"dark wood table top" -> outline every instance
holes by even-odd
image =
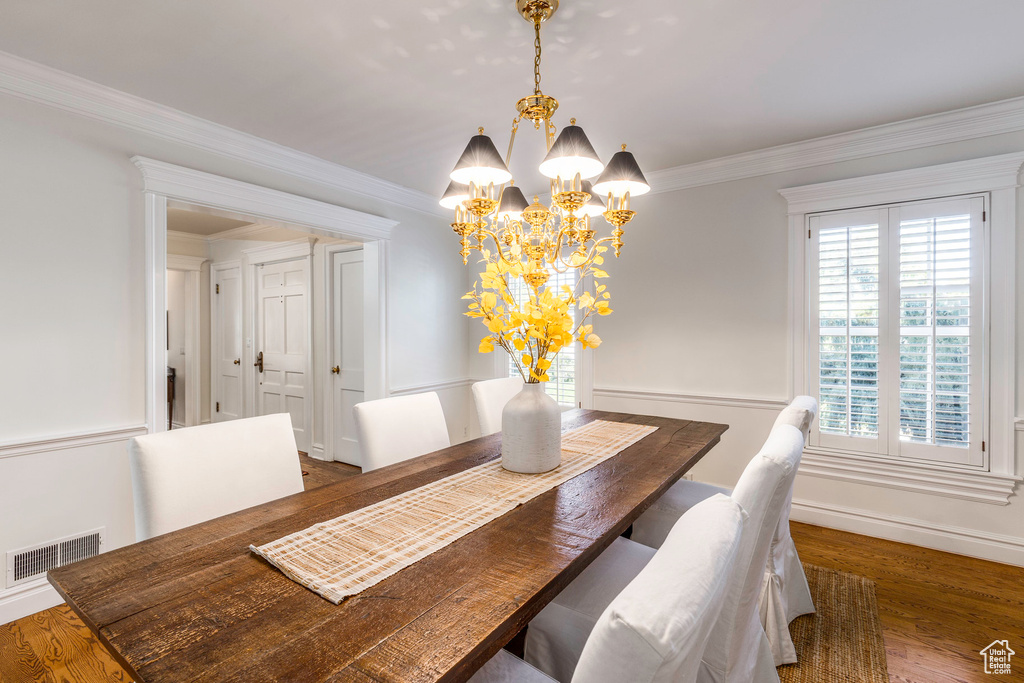
[[[727,425],[576,409],[563,415],[563,430],[601,419],[659,426],[658,430],[604,463],[538,497],[337,606],[292,581],[248,550],[250,544],[259,545],[501,456],[499,433],[115,550],[50,572],[49,581],[136,680],[151,683],[167,681],[298,681],[453,681],[466,679],[505,644],[663,492],[718,442]]]

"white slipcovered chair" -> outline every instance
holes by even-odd
[[[746,512],[739,549],[728,578],[725,603],[704,653],[697,680],[703,683],[776,683],[778,679],[769,644],[759,620],[758,597],[770,544],[796,470],[803,442],[799,429],[789,425],[780,425],[774,429],[759,454],[749,461],[731,498]],[[585,571],[561,594],[529,625],[526,641],[526,660],[544,671],[559,665],[553,663],[566,658],[571,659],[580,632],[584,632],[593,621],[592,610],[585,607],[588,602],[615,594],[616,585],[627,584],[643,564],[644,552],[633,542],[628,553],[603,554]],[[700,538],[695,536],[687,552],[699,552]]]
[[[507,402],[523,389],[523,381],[520,376],[475,382],[472,386],[472,392],[480,429],[481,436],[486,436],[502,430],[502,411]]]
[[[781,516],[771,544],[759,600],[759,615],[770,644],[776,665],[795,663],[798,659],[787,626],[798,616],[811,613],[815,610],[803,568],[790,533],[789,521],[792,498],[792,485],[788,492]],[[681,480],[674,485],[634,523],[631,539],[657,548],[673,524],[685,511],[701,500],[719,493],[732,494],[728,489],[699,482]],[[797,396],[777,417],[773,429],[782,424],[792,425],[801,431],[805,443],[811,425],[817,414],[817,402],[811,396]]]
[[[366,472],[451,446],[450,440],[442,408],[438,396],[435,392],[382,399],[360,403],[353,406],[358,439],[362,456],[362,471]]]
[[[128,444],[135,512],[136,537],[139,541],[303,491],[302,474],[290,415],[276,414],[167,431],[133,438]]]
[[[656,551],[620,537],[532,621],[528,631],[527,658],[539,642],[529,643],[536,622],[564,626],[560,642],[571,646],[565,653],[548,651],[535,658],[548,674],[502,651],[470,679],[474,683],[539,683],[555,681],[583,683],[689,683],[696,681],[701,657],[726,598],[727,578],[739,550],[745,515],[740,506],[726,496],[717,496],[694,507],[680,519],[662,547]],[[543,644],[558,646],[558,642],[547,641]]]

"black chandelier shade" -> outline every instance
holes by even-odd
[[[632,153],[622,150],[615,154],[599,178],[594,182],[593,189],[604,198],[609,194],[615,197],[622,197],[628,192],[633,196],[639,196],[650,191],[650,187]]]
[[[551,148],[539,167],[540,172],[545,176],[552,179],[560,177],[564,180],[570,180],[578,173],[583,178],[590,178],[599,174],[603,170],[604,166],[582,128],[573,124],[562,129]]]
[[[453,181],[467,185],[471,183],[484,187],[492,183],[498,185],[508,182],[512,177],[505,163],[499,154],[490,137],[481,133],[472,137],[450,175]]]

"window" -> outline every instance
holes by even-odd
[[[576,408],[579,401],[579,393],[577,389],[579,350],[579,343],[575,342],[559,351],[547,373],[550,378],[546,386],[546,393],[556,400],[563,408]],[[549,279],[545,286],[560,290],[562,285],[575,286],[576,272],[559,273],[548,266]],[[515,278],[510,283],[509,291],[518,301],[527,296],[527,286],[521,278]],[[508,376],[519,376],[519,371],[511,357],[507,357]],[[575,316],[574,306],[571,310]]]
[[[809,389],[819,399],[819,418],[811,440],[812,446],[895,458],[983,466],[983,394],[984,230],[985,196],[976,196],[936,201],[898,204],[863,210],[809,215]]]

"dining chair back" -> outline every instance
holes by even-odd
[[[133,438],[128,445],[135,512],[136,537],[139,541],[303,491],[302,474],[290,416],[286,414],[274,414],[167,431]]]
[[[740,505],[725,495],[717,495],[693,507],[677,523],[662,546],[647,565],[605,609],[587,640],[572,678],[573,683],[615,683],[626,681],[660,683],[691,682],[696,680],[702,657],[725,600],[729,573],[738,553],[745,514]]]
[[[797,663],[797,653],[789,631],[789,623],[798,616],[815,612],[815,608],[803,567],[791,536],[790,523],[793,489],[790,485],[770,546],[759,602],[759,614],[770,644],[776,665]],[[791,425],[801,430],[805,443],[818,410],[817,400],[809,396],[798,396],[780,413],[775,422],[776,427],[783,424]]]
[[[360,403],[354,406],[354,414],[362,461],[363,473],[451,446],[443,411],[438,396],[435,392],[388,398]]]
[[[803,438],[800,429],[784,423],[773,429],[758,455],[751,459],[733,490],[732,497],[748,515],[744,525],[739,552],[730,579],[725,604],[705,653],[699,680],[711,683],[758,683],[779,681],[770,647],[759,617],[759,597],[770,545],[796,472],[803,446]]]
[[[692,683],[696,681],[703,654],[723,606],[732,568],[739,550],[746,512],[731,498],[720,494],[695,505],[676,524],[663,546],[656,551],[620,536],[530,623],[527,633],[525,662],[505,653],[494,656],[470,679],[470,683],[538,683],[554,681],[581,683]]]
[[[472,385],[472,392],[480,429],[481,436],[486,436],[502,430],[502,411],[508,401],[523,389],[523,381],[521,377],[517,377],[502,378],[477,382]]]
[[[797,662],[796,652],[787,625],[797,616],[815,611],[802,565],[790,533],[789,519],[792,500],[792,485],[790,485],[771,544],[764,572],[763,584],[759,599],[759,615],[768,639],[776,666]],[[634,522],[632,536],[634,540],[652,547],[659,547],[674,523],[684,512],[700,501],[718,493],[732,494],[732,490],[710,484],[681,479],[673,485]],[[811,396],[798,396],[777,415],[772,431],[773,435],[782,424],[799,430],[805,442],[817,411],[817,402]]]

